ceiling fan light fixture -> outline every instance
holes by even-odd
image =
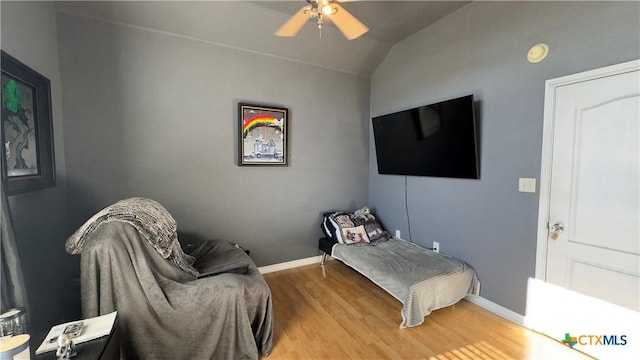
[[[366,33],[369,29],[340,5],[338,2],[348,0],[304,0],[309,4],[303,7],[274,33],[279,36],[290,37],[294,37],[304,25],[305,21],[314,18],[317,26],[320,31],[328,18],[342,33],[349,41],[357,38]]]

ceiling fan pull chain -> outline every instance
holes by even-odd
[[[322,29],[324,22],[324,17],[322,13],[318,13],[318,18],[317,23],[319,31],[319,37],[321,40],[322,36]]]

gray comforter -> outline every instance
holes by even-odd
[[[475,270],[463,261],[442,255],[397,238],[392,238],[375,246],[333,245],[331,256],[345,263],[372,281],[393,296],[403,304],[401,312],[403,320],[399,327],[403,328],[417,326],[424,322],[424,317],[428,315],[434,310],[454,304],[469,294],[479,295],[479,281]]]
[[[101,224],[86,240],[81,251],[81,284],[83,315],[89,318],[117,310],[121,355],[125,359],[259,359],[259,351],[265,356],[270,353],[272,346],[273,324],[271,296],[270,289],[254,264],[243,251],[224,241],[212,241],[194,246],[190,255],[196,258],[196,265],[208,266],[211,273],[224,273],[198,279],[161,256],[134,226],[125,222],[115,221]],[[231,270],[229,263],[234,269],[239,264],[245,264],[244,274],[225,272],[225,267]]]

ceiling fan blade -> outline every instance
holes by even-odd
[[[369,29],[362,23],[356,18],[337,3],[330,4],[336,8],[336,12],[330,15],[330,18],[347,39],[352,40],[359,37],[368,31]]]
[[[278,29],[275,33],[277,36],[286,37],[292,37],[296,35],[308,20],[309,18],[308,11],[310,6],[303,6],[300,10]]]

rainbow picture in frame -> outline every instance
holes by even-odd
[[[239,165],[274,165],[287,166],[287,161],[288,109],[280,107],[242,103],[238,103],[239,130]]]

